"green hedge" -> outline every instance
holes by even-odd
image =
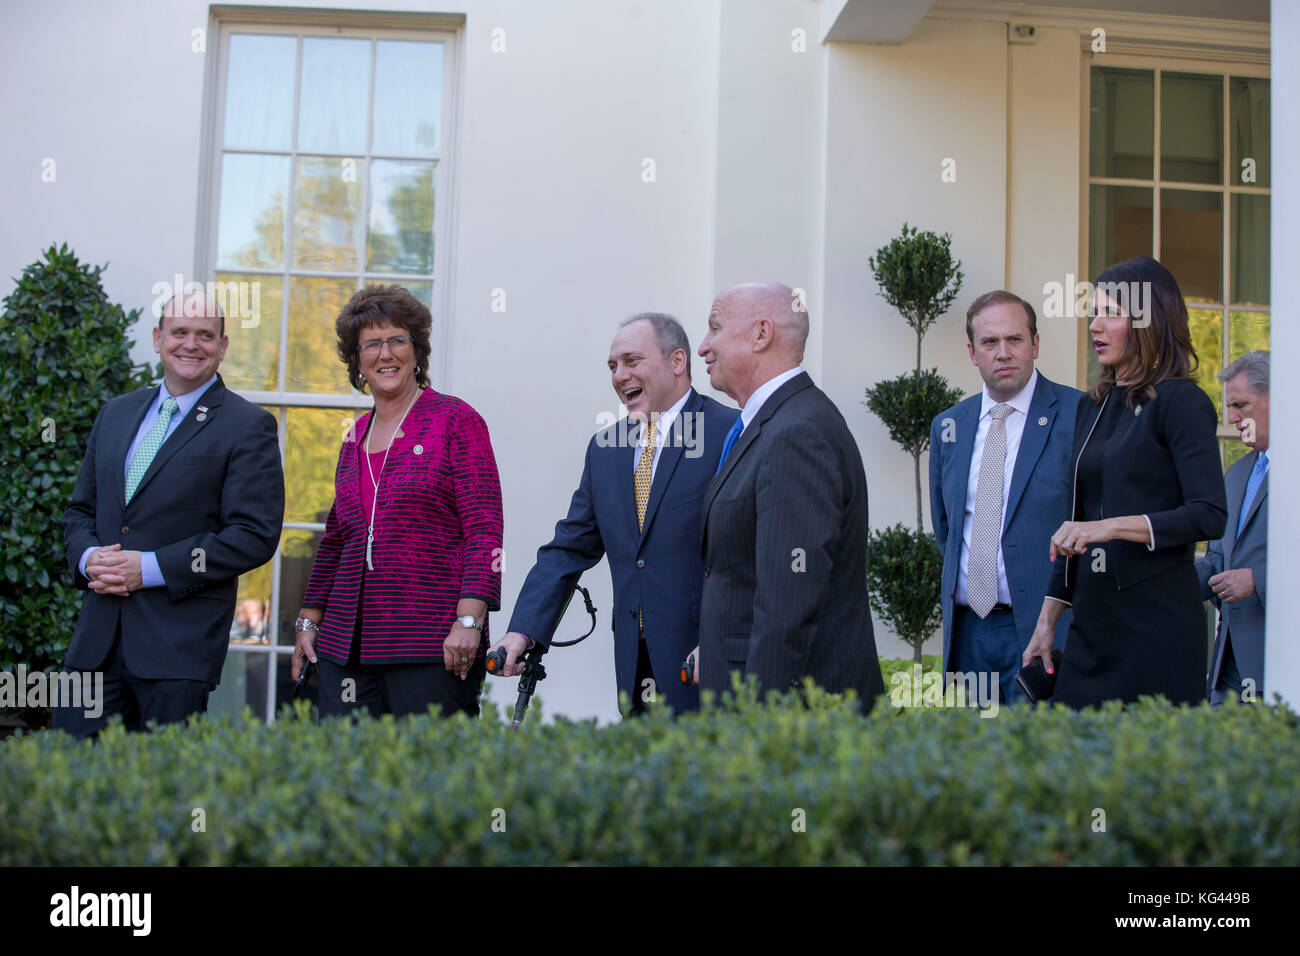
[[[311,722],[305,708],[268,726],[251,719],[207,719],[145,735],[127,735],[116,723],[93,745],[48,732],[16,737],[0,744],[0,865],[31,864],[990,864],[1300,864],[1300,751],[1295,713],[1265,705],[1178,709],[1154,701],[1086,713],[1006,707],[992,720],[958,708],[895,709],[883,698],[869,719],[813,688],[805,710],[791,700],[761,707],[746,699],[733,709],[714,707],[674,720],[657,707],[651,716],[608,726],[562,720],[510,730],[490,706],[481,720],[420,718]]]
[[[36,671],[61,665],[81,606],[83,592],[76,588],[66,559],[61,521],[79,473],[94,420],[107,400],[150,383],[150,367],[130,363],[131,329],[141,310],[126,311],[109,300],[102,287],[103,266],[87,266],[66,245],[45,249],[42,259],[26,267],[0,309],[0,337],[6,354],[0,365],[0,467],[5,475],[0,496],[0,669],[12,671],[19,662]]]

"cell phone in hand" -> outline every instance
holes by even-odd
[[[1040,657],[1035,657],[1030,664],[1021,669],[1015,679],[1016,685],[1030,703],[1050,699],[1054,692],[1056,674],[1059,670],[1062,653],[1058,648],[1051,652],[1054,673],[1048,674]]]
[[[308,681],[316,668],[316,664],[308,659],[305,663],[298,680],[295,685],[292,697],[297,700],[304,690]]]

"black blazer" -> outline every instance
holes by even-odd
[[[1154,549],[1142,543],[1115,540],[1106,545],[1109,566],[1120,588],[1130,587],[1182,561],[1193,561],[1196,542],[1221,538],[1225,527],[1227,506],[1216,434],[1218,415],[1210,399],[1191,381],[1167,380],[1157,385],[1155,399],[1129,407],[1109,440],[1104,457],[1103,513],[1107,516],[1147,515],[1154,535]],[[1101,404],[1094,404],[1086,392],[1079,397],[1071,462],[1071,519],[1079,521],[1078,461],[1106,404],[1123,399],[1113,390]],[[1047,595],[1069,602],[1072,595],[1078,561],[1066,558],[1055,562]]]
[[[717,691],[729,689],[732,671],[757,675],[761,692],[789,690],[807,675],[829,691],[857,690],[864,712],[884,690],[869,605],[865,566],[868,525],[867,484],[859,450],[840,412],[805,372],[778,387],[743,432],[704,495],[702,541],[704,576],[700,622],[700,686]]]
[[[218,684],[227,650],[239,575],[270,561],[278,543],[284,511],[284,482],[274,416],[226,389],[220,375],[159,450],[129,504],[125,504],[125,456],[158,386],[141,389],[107,402],[94,423],[79,477],[63,521],[67,556],[77,585],[88,590],[65,659],[68,668],[95,670],[104,663],[120,625],[123,652],[133,676],[149,679],[186,678]],[[167,586],[137,590],[126,597],[96,594],[77,567],[86,547],[120,543],[124,550],[154,551]]]

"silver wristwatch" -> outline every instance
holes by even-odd
[[[464,615],[457,618],[455,622],[462,626],[474,629],[482,633],[484,625],[471,615]]]
[[[295,632],[302,632],[309,629],[318,632],[318,625],[310,619],[304,617],[300,617],[295,620],[294,627]]]

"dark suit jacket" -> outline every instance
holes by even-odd
[[[702,565],[699,553],[700,510],[704,492],[716,470],[722,446],[738,412],[692,390],[661,451],[647,505],[642,532],[638,533],[633,482],[638,426],[629,427],[626,417],[593,437],[588,445],[582,476],[566,517],[557,524],[553,540],[542,547],[516,601],[509,628],[548,645],[565,604],[581,574],[608,556],[615,594],[612,615],[617,689],[632,695],[641,691],[635,685],[639,638],[638,611],[643,617],[646,642],[658,690],[675,711],[698,708],[698,690],[680,684],[679,667],[698,642]]]
[[[868,529],[867,485],[859,450],[840,412],[805,372],[779,386],[741,435],[705,495],[702,541],[704,576],[700,626],[701,686],[718,692],[729,689],[732,671],[756,675],[761,691],[788,691],[810,675],[821,687],[834,692],[855,688],[865,713],[883,691],[867,591],[865,563]]]
[[[1234,657],[1241,677],[1253,679],[1257,698],[1262,698],[1264,687],[1264,652],[1267,574],[1268,473],[1263,477],[1239,538],[1237,531],[1246,486],[1260,453],[1255,450],[1230,467],[1224,478],[1227,500],[1227,518],[1223,536],[1209,543],[1206,557],[1195,562],[1203,599],[1213,601],[1220,611],[1207,690],[1212,691],[1217,684],[1224,657],[1225,639],[1230,637]],[[1253,571],[1255,593],[1241,602],[1223,604],[1208,586],[1209,578],[1225,570],[1249,568]]]
[[[1078,390],[1051,382],[1039,371],[1013,470],[1003,521],[1002,550],[1015,625],[1022,650],[1027,647],[1035,628],[1051,573],[1049,554],[1051,536],[1069,516],[1071,455]],[[982,404],[980,392],[937,416],[930,427],[929,484],[933,533],[942,555],[943,671],[948,673],[954,615],[954,603],[963,545],[963,530],[974,443]],[[1058,623],[1055,646],[1064,650],[1071,615],[1067,611]]]
[[[93,671],[105,662],[120,624],[123,655],[133,676],[149,679],[185,678],[218,684],[227,650],[239,575],[269,562],[277,546],[284,512],[284,484],[274,416],[227,390],[220,376],[160,448],[129,504],[125,504],[125,456],[158,385],[112,399],[99,414],[92,429],[83,465],[63,522],[67,556],[78,586],[88,589],[66,658],[66,667]],[[166,586],[138,590],[125,597],[95,594],[77,567],[86,547],[120,543],[124,550],[154,551]],[[198,421],[199,404],[207,408],[205,421]]]
[[[1221,538],[1225,527],[1227,508],[1216,434],[1218,414],[1208,397],[1191,381],[1167,380],[1156,386],[1156,397],[1127,413],[1107,444],[1104,457],[1103,512],[1107,516],[1148,515],[1154,535],[1154,550],[1141,543],[1116,540],[1105,545],[1109,568],[1120,588],[1128,588],[1178,563],[1193,561],[1197,541]],[[1071,460],[1071,517],[1079,521],[1077,494],[1073,494],[1078,459],[1100,417],[1103,404],[1094,404],[1085,392],[1079,398]],[[1079,560],[1068,558],[1055,561],[1047,595],[1070,602]],[[1122,400],[1114,391],[1105,402]]]

